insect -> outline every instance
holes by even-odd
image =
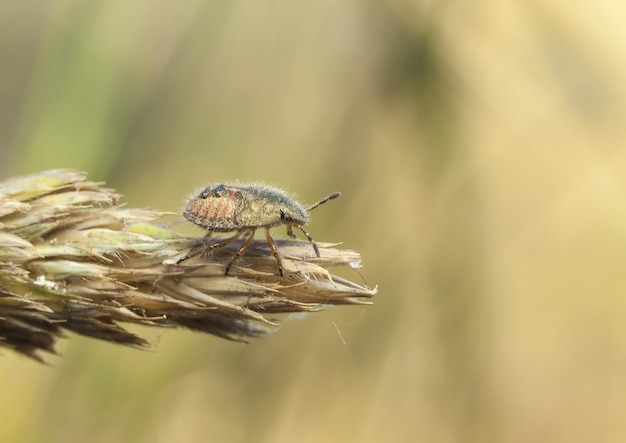
[[[207,187],[189,201],[182,215],[189,221],[209,231],[207,236],[214,232],[235,232],[234,236],[216,242],[210,245],[204,245],[196,250],[192,250],[184,257],[178,260],[177,264],[194,257],[222,247],[235,241],[244,234],[245,239],[224,270],[227,276],[230,268],[245,252],[251,243],[257,229],[264,228],[267,242],[277,264],[279,274],[283,276],[282,261],[270,232],[271,228],[280,225],[286,225],[288,237],[296,238],[292,228],[297,227],[312,244],[315,254],[320,257],[319,247],[304,227],[309,219],[309,212],[329,200],[339,197],[341,193],[335,192],[306,208],[283,191],[266,185],[254,184],[247,185],[229,184],[215,184]]]

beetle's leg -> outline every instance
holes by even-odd
[[[271,236],[270,232],[270,228],[265,228],[265,232],[267,241],[270,249],[273,254],[276,261],[280,277],[281,276],[284,276],[283,271],[282,262],[279,254],[277,250],[273,239]]]
[[[179,264],[187,259],[195,257],[199,255],[205,254],[212,251],[212,250],[220,248],[238,239],[241,235],[243,231],[240,231],[231,237],[214,243],[210,245],[205,245],[201,246],[195,250],[193,249],[184,257],[178,260],[176,263]]]
[[[304,228],[304,227],[298,225],[297,227],[302,231],[307,238],[312,244],[317,257],[320,257],[320,254],[319,249],[316,243],[310,235]]]
[[[229,270],[232,264],[238,260],[244,253],[254,238],[255,230],[250,230],[247,237],[231,260],[226,266],[225,271],[225,275],[228,275]]]
[[[287,236],[288,236],[293,239],[296,239],[296,237],[292,230],[293,226],[294,225],[288,224],[287,225]]]

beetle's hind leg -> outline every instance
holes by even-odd
[[[214,243],[210,245],[203,245],[195,249],[193,249],[185,256],[177,261],[176,264],[179,264],[188,259],[201,255],[207,254],[214,250],[222,247],[235,241],[242,235],[243,231],[239,231],[231,237],[225,239]]]
[[[244,254],[246,250],[249,246],[254,238],[255,230],[250,230],[247,237],[231,260],[226,266],[225,271],[225,275],[227,275],[233,263],[234,263]]]

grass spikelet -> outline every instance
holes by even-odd
[[[358,253],[320,245],[321,257],[315,256],[309,243],[302,241],[278,241],[277,245],[283,259],[285,276],[276,275],[274,258],[265,241],[255,241],[226,277],[223,269],[240,245],[240,241],[216,250],[208,257],[199,256],[177,265],[175,261],[206,240],[180,234],[154,223],[168,213],[158,211],[122,208],[119,203],[120,195],[98,183],[86,181],[86,175],[78,171],[61,169],[0,180],[0,345],[41,361],[41,351],[55,353],[54,346],[65,330],[105,340],[138,347],[148,347],[146,340],[124,329],[123,323],[133,323],[162,327],[183,327],[235,340],[261,336],[276,327],[278,318],[268,316],[281,313],[318,311],[329,305],[344,304],[368,304],[375,291],[332,275],[327,268],[334,266],[353,266],[361,261]]]

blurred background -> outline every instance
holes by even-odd
[[[619,2],[509,1],[215,1],[193,0],[177,2],[60,0],[1,3],[0,13],[0,177],[59,167],[77,168],[123,193],[129,206],[178,211],[191,190],[207,182],[232,179],[265,181],[292,190],[307,204],[340,189],[344,196],[315,211],[310,231],[319,242],[338,242],[363,254],[363,278],[380,289],[373,306],[336,308],[284,323],[276,334],[244,345],[186,331],[135,330],[154,342],[154,351],[139,351],[68,334],[47,367],[3,350],[1,357],[0,441],[13,442],[121,441],[144,442],[199,441],[250,442],[626,442],[626,225],[626,55],[625,6]],[[356,271],[339,270],[341,275],[362,283]]]

